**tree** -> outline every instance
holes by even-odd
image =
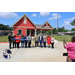
[[[10,25],[6,25],[0,24],[0,30],[13,30],[13,28],[11,27],[8,26]]]
[[[75,18],[74,21],[73,20],[70,24],[75,27]]]
[[[53,34],[56,34],[57,33],[57,29],[55,27],[53,30]]]
[[[71,31],[75,31],[75,28],[72,28]]]

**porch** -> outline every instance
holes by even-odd
[[[47,30],[49,29],[26,29],[26,34],[29,35],[29,34],[33,35],[37,36],[35,35],[39,32],[37,31],[41,32],[38,34],[42,33],[41,34],[44,32],[45,34],[47,31],[51,31],[51,36],[52,34],[52,30],[51,29]]]

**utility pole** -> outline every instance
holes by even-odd
[[[58,12],[57,14],[57,35],[58,33]]]

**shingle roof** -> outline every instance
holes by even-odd
[[[39,29],[39,28],[42,29],[53,29],[53,27],[48,26],[36,25],[36,28]]]

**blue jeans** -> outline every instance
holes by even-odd
[[[70,62],[69,61],[67,57],[66,62]],[[73,61],[73,59],[70,60]]]
[[[24,42],[21,42],[21,47],[24,47]]]

